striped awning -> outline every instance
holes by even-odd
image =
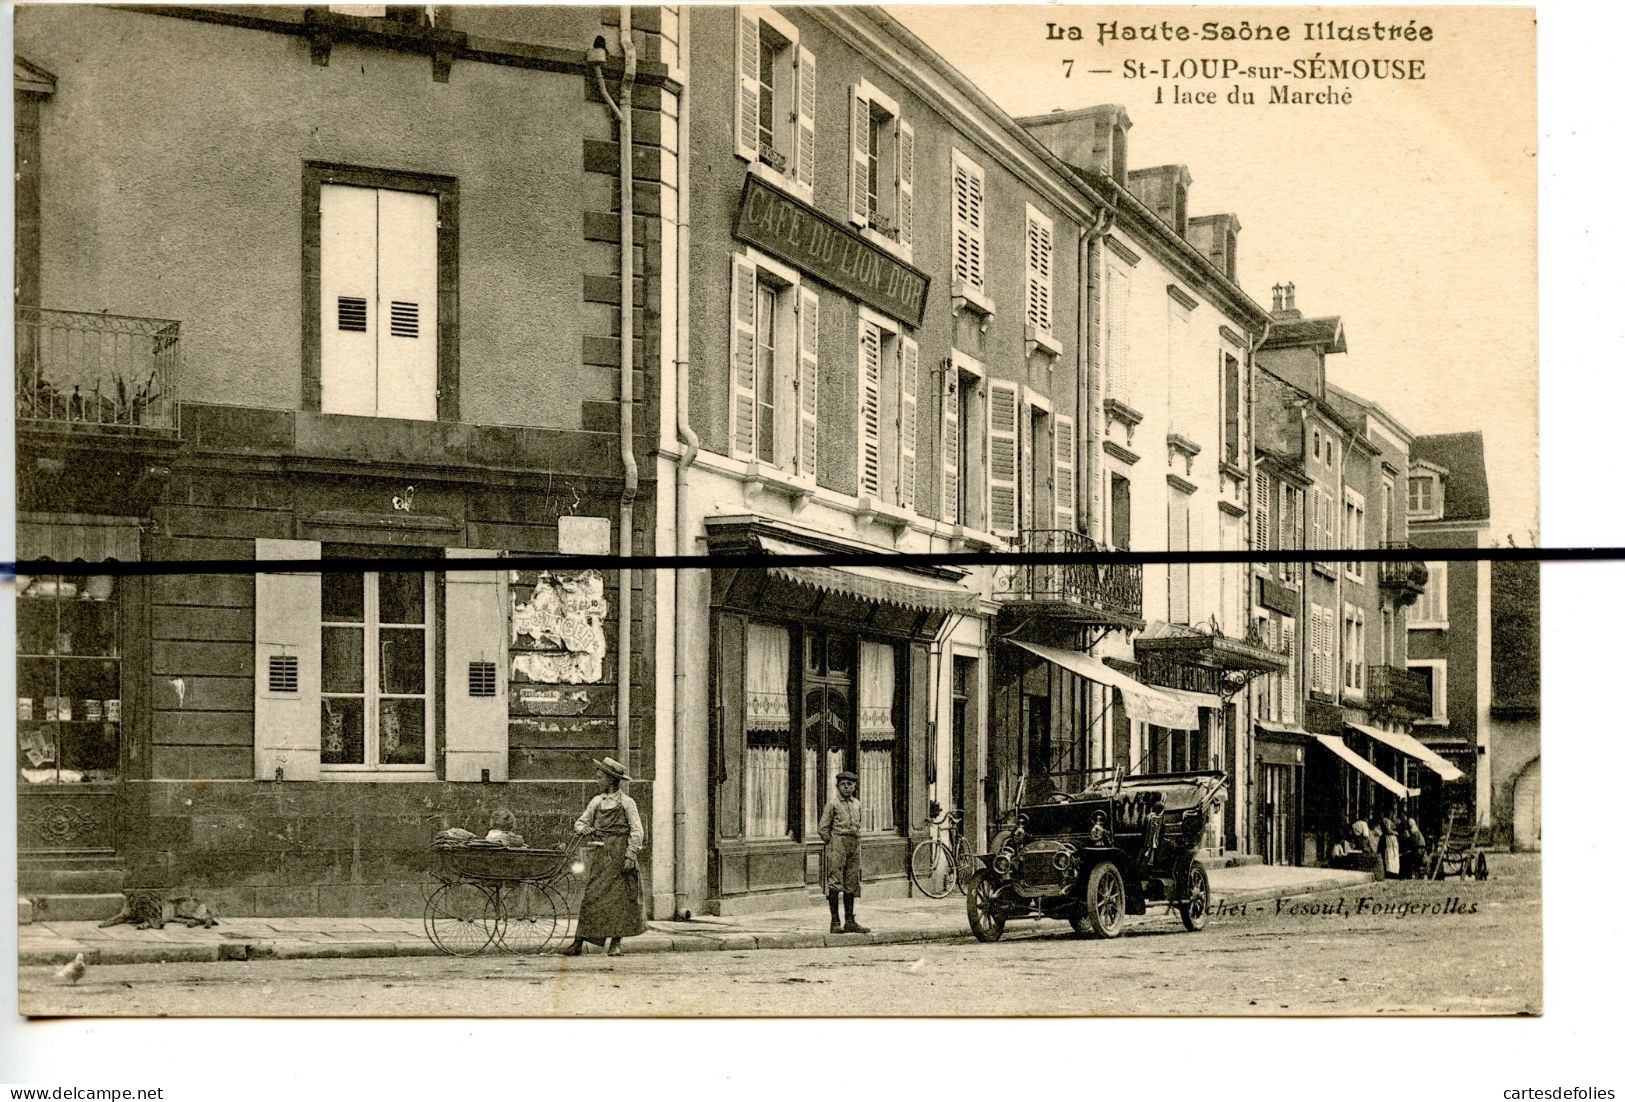
[[[23,514],[18,515],[16,527],[16,560],[20,565],[43,559],[60,562],[140,561],[140,528],[134,518],[76,514]]]
[[[1311,734],[1317,742],[1354,769],[1392,794],[1402,799],[1420,795],[1420,789],[1410,789],[1400,782],[1384,773],[1372,763],[1359,756],[1336,735]]]
[[[1448,782],[1462,779],[1466,776],[1464,772],[1408,734],[1387,731],[1370,726],[1349,722],[1347,726],[1380,742],[1422,763],[1440,776],[1442,780]]]
[[[896,568],[879,566],[800,566],[789,560],[813,553],[806,547],[764,536],[760,540],[761,551],[785,561],[774,561],[767,567],[770,572],[797,584],[866,601],[887,603],[907,608],[933,612],[968,613],[975,607],[976,594],[954,582]]]

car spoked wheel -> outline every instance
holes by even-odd
[[[998,898],[1001,885],[988,870],[976,870],[967,889],[967,913],[972,933],[981,942],[996,942],[1002,935],[1005,923],[1005,910]]]
[[[1088,880],[1085,904],[1085,915],[1095,935],[1102,938],[1115,938],[1122,932],[1126,907],[1126,895],[1123,877],[1117,865],[1110,861],[1102,861],[1091,869]]]
[[[1193,932],[1201,930],[1206,924],[1209,916],[1210,890],[1209,879],[1204,866],[1198,861],[1193,860],[1187,875],[1188,888],[1186,901],[1178,905],[1181,920],[1186,929]]]

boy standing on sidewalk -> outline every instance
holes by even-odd
[[[827,875],[826,888],[831,918],[830,933],[868,933],[869,929],[857,923],[854,912],[855,899],[861,892],[860,836],[861,832],[861,804],[856,795],[858,776],[843,770],[837,774],[837,796],[826,804],[820,817],[819,833],[826,846]],[[845,923],[841,922],[838,904],[844,894]]]

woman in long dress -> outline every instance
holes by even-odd
[[[622,938],[641,934],[645,929],[637,854],[644,843],[644,829],[635,803],[622,789],[622,783],[630,779],[624,765],[607,757],[595,763],[602,777],[601,793],[592,799],[574,826],[575,832],[592,840],[585,887],[573,942],[562,953],[569,956],[581,955],[585,942],[607,946],[607,955],[620,955]]]

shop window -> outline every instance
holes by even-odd
[[[864,641],[860,645],[858,776],[864,832],[885,832],[895,830],[895,785],[897,737],[894,712],[896,676],[895,648],[888,644]]]
[[[851,87],[850,161],[850,221],[873,232],[877,241],[894,244],[906,259],[911,255],[914,214],[913,209],[914,137],[912,126],[902,118],[897,102],[863,79]]]
[[[23,785],[116,781],[120,767],[120,736],[123,720],[118,579],[110,576],[72,577],[18,574],[16,581],[19,776]]]
[[[815,55],[800,46],[798,29],[772,9],[741,7],[736,13],[737,75],[735,110],[737,155],[771,171],[780,182],[810,199],[814,176],[817,82]]]
[[[305,168],[305,307],[309,320],[305,352],[305,406],[328,413],[424,420],[455,416],[456,370],[455,312],[456,182],[446,178],[309,164]]]
[[[789,630],[780,626],[752,623],[747,627],[745,760],[743,786],[745,837],[752,839],[784,838],[790,834],[790,799],[793,762],[791,753],[790,664],[792,651]]]

